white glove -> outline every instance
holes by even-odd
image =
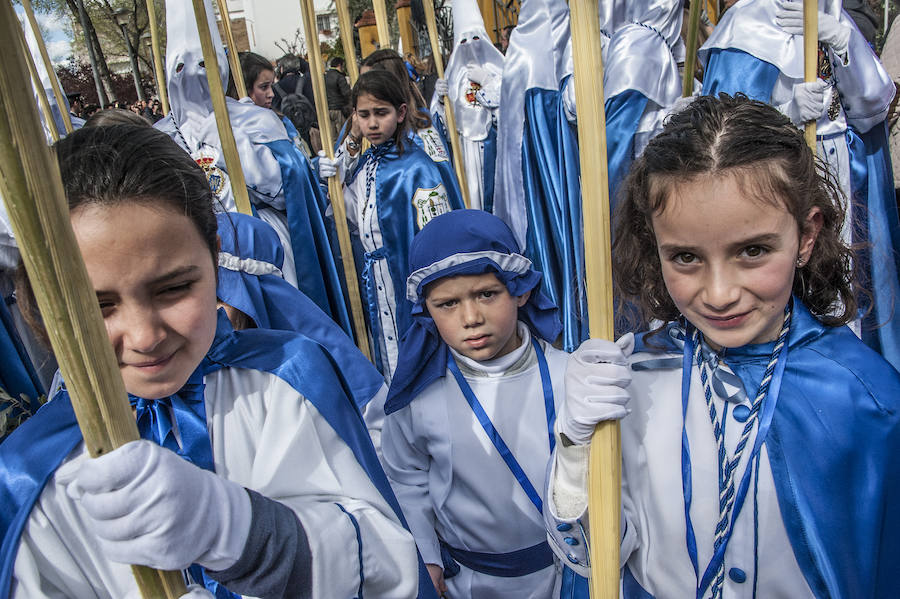
[[[565,400],[557,416],[556,425],[559,433],[578,445],[588,444],[597,424],[602,421],[622,419],[628,412],[626,405],[630,397],[626,387],[630,384],[631,375],[627,360],[634,347],[634,336],[630,333],[623,336],[615,343],[600,339],[588,339],[568,359],[565,380],[566,391]]]
[[[445,78],[439,78],[435,81],[434,92],[439,99],[444,97],[448,95],[449,91],[449,84]]]
[[[480,66],[476,65],[467,65],[467,76],[470,81],[479,85],[484,86],[490,78],[491,74],[487,70]]]
[[[192,584],[187,587],[187,592],[179,597],[179,599],[215,599],[215,596],[209,591],[202,586],[197,584]],[[128,592],[123,599],[143,599],[143,596],[138,588]]]
[[[215,596],[207,589],[199,585],[194,584],[188,587],[188,592],[180,597],[179,599],[215,599]]]
[[[835,17],[820,11],[818,11],[818,40],[830,46],[840,57],[846,57],[851,31],[850,26],[842,23]],[[787,33],[791,35],[803,35],[803,3],[799,1],[779,0],[776,12],[776,23]]]
[[[146,440],[138,440],[127,444],[103,456],[67,463],[56,472],[57,484],[67,485],[68,496],[80,501],[99,540],[102,551],[110,560],[122,563],[144,565],[163,570],[178,570],[195,563],[213,570],[222,570],[234,565],[241,555],[249,534],[251,519],[250,498],[243,487],[187,462],[174,453]]]
[[[336,175],[338,171],[337,165],[338,165],[336,160],[329,159],[326,155],[324,150],[320,150],[318,153],[319,160],[318,167],[319,176],[324,180],[325,180]]]
[[[816,121],[824,115],[828,107],[826,95],[828,84],[820,78],[812,82],[795,84],[792,90],[792,99],[776,108],[788,117],[796,127],[802,127],[806,122]]]

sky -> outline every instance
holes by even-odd
[[[56,64],[65,64],[73,54],[72,45],[72,36],[70,20],[67,15],[36,13],[36,17],[45,33],[45,43],[52,62]],[[16,13],[24,20],[24,9],[20,6],[16,6]]]

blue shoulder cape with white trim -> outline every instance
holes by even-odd
[[[351,450],[359,463],[404,525],[406,521],[381,467],[361,416],[337,373],[339,369],[317,343],[290,332],[259,329],[234,332],[223,311],[219,311],[216,335],[211,348],[197,372],[205,375],[227,367],[253,369],[277,375],[310,401]],[[54,472],[82,439],[67,393],[62,392],[15,431],[0,447],[0,503],[4,506],[0,514],[0,531],[2,538],[0,549],[0,599],[8,599],[19,541],[32,508]],[[432,599],[436,596],[430,578],[420,558],[419,563],[419,597]]]
[[[775,484],[780,510],[795,556],[814,596],[848,599],[895,596],[897,591],[896,573],[900,570],[900,512],[895,508],[900,499],[900,374],[845,327],[831,328],[819,323],[796,298],[788,344],[789,352],[773,422],[765,443]],[[746,389],[757,389],[772,350],[772,343],[725,350],[724,360],[741,379]],[[660,352],[652,346],[653,342],[666,346],[661,351],[682,352],[667,334],[640,339],[638,351]]]

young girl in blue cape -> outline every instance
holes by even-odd
[[[333,161],[321,156],[319,160],[319,172],[323,179],[341,172],[348,221],[356,227],[356,239],[359,243],[361,287],[372,333],[376,365],[389,382],[396,367],[400,334],[410,326],[410,305],[401,289],[406,277],[408,249],[414,235],[434,217],[463,206],[457,189],[447,189],[435,164],[408,136],[409,121],[406,88],[390,73],[380,69],[361,74],[352,91],[353,113],[363,135],[372,146],[360,156],[360,140],[355,140],[346,153],[339,152]]]
[[[291,332],[257,329],[235,332],[216,304],[217,236],[210,189],[202,170],[163,133],[148,128],[121,126],[80,130],[56,145],[74,229],[143,438],[96,459],[87,459],[65,389],[0,445],[0,497],[3,540],[0,555],[0,597],[134,597],[135,583],[128,564],[187,570],[190,580],[204,584],[219,599],[244,595],[258,597],[416,597],[418,579],[427,597],[432,591],[423,566],[417,566],[416,549],[338,368],[320,346]]]
[[[615,280],[621,296],[639,308],[644,318],[659,325],[622,351],[597,354],[590,340],[571,360],[565,383],[588,391],[568,395],[558,421],[559,429],[574,445],[558,447],[549,495],[548,527],[559,553],[583,564],[584,478],[588,442],[595,423],[622,412],[607,405],[603,395],[630,395],[630,412],[622,421],[622,563],[624,598],[792,597],[870,598],[898,596],[900,559],[900,476],[898,419],[900,374],[843,325],[856,316],[849,251],[839,237],[844,214],[838,190],[787,117],[762,102],[724,95],[700,98],[668,122],[662,133],[651,141],[629,175],[617,217],[613,251]]]
[[[555,559],[547,541],[542,518],[543,482],[555,440],[553,426],[557,408],[564,395],[563,378],[568,355],[550,344],[561,332],[556,306],[541,292],[542,276],[522,254],[510,229],[499,218],[479,210],[461,210],[437,217],[416,236],[411,247],[406,296],[413,304],[413,322],[402,340],[400,361],[387,398],[382,450],[384,465],[436,587],[450,597],[509,599],[586,596],[586,584]]]

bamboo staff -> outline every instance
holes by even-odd
[[[695,0],[690,5],[688,25],[685,61],[683,73],[683,97],[690,97],[693,93],[694,73],[696,68],[696,64],[699,34],[701,1]]]
[[[329,196],[334,215],[346,284],[349,297],[354,329],[359,349],[370,360],[372,359],[355,265],[352,250],[340,177],[336,175],[328,179]],[[326,100],[322,59],[315,23],[315,14],[312,0],[300,0],[301,12],[305,35],[308,44],[310,74],[312,81],[318,123],[323,149],[329,159],[334,160],[334,149],[331,128]]]
[[[44,139],[42,128],[30,98],[20,92],[27,86],[26,69],[17,39],[18,21],[10,3],[0,2],[0,51],[5,58],[4,68],[0,70],[0,187],[20,251],[33,287],[39,308],[68,389],[87,450],[93,458],[106,453],[125,443],[140,438],[114,355],[107,336],[98,304],[71,227],[58,165]],[[146,567],[132,566],[142,596],[146,599],[175,599],[185,592],[181,573],[156,571]]]
[[[66,133],[71,133],[73,128],[70,116],[57,78],[39,28],[30,0],[21,0],[22,5],[35,39],[42,60],[46,70],[57,105],[59,109]],[[38,87],[43,91],[43,83]]]
[[[53,142],[59,141],[60,135],[43,84],[38,73],[32,57],[30,48],[21,29],[16,28],[19,39],[19,43],[26,61],[27,68],[30,74],[39,105],[43,114],[47,129]]]
[[[358,66],[356,60],[355,47],[353,41],[353,32],[347,0],[335,0],[335,6],[337,11],[342,44],[345,57],[345,63],[350,81],[350,86],[354,85],[359,74]]]
[[[452,149],[454,169],[457,177],[465,208],[470,208],[470,201],[468,184],[462,156],[462,149],[455,120],[452,104],[448,97],[443,99],[447,131]],[[441,51],[440,51],[433,0],[423,0],[426,21],[435,67],[438,77],[443,79],[445,75]]]
[[[242,98],[248,95],[239,58],[234,39],[231,24],[229,12],[227,7],[226,0],[217,0],[217,4],[224,30],[228,49],[227,55],[232,75],[239,97]]]
[[[804,0],[804,78],[805,82],[815,82],[818,75],[818,5],[817,0]],[[810,121],[805,126],[805,140],[815,155],[816,152],[816,121]]]
[[[155,4],[155,0],[146,0],[151,38],[151,46],[157,89],[164,114],[168,114],[170,110],[167,92],[165,75],[162,62],[162,54],[160,50],[160,43],[158,27]]]
[[[379,47],[383,49],[391,47],[391,42],[389,30],[388,17],[384,0],[372,0],[376,19],[376,25],[378,37]]]
[[[218,61],[212,39],[204,0],[192,0],[204,59],[204,63],[219,136],[231,184],[232,191],[238,211],[244,214],[252,214],[251,206],[226,103],[224,89],[220,78]]]
[[[603,79],[598,3],[594,0],[572,0],[570,4],[576,101],[579,123],[578,130],[584,231],[586,283],[590,336],[611,339],[614,334],[611,265],[611,241]],[[615,599],[619,597],[620,566],[619,561],[620,529],[621,456],[619,423],[614,420],[598,424],[591,441],[588,480],[589,508],[591,527],[590,557],[591,561],[591,594],[592,598]]]

